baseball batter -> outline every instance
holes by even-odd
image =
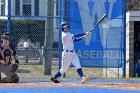
[[[87,80],[88,82],[89,78],[88,75],[86,78],[83,74],[83,72],[80,64],[79,59],[76,53],[75,52],[74,48],[74,44],[73,42],[82,40],[86,38],[89,34],[89,32],[83,33],[84,34],[79,34],[75,35],[70,33],[69,30],[70,27],[69,26],[66,22],[62,22],[60,25],[62,32],[62,41],[63,47],[62,58],[62,62],[61,69],[54,74],[54,75],[50,80],[54,82],[55,83],[59,83],[61,82],[56,79],[59,77],[67,71],[71,63],[74,65],[77,71],[77,72],[82,79],[81,83],[84,84]]]
[[[17,63],[19,63],[17,57],[15,49],[10,43],[10,39],[9,36],[3,35],[2,40],[2,44],[0,46],[0,68],[2,69],[0,69],[2,73],[3,73],[7,76],[0,81],[3,83],[15,83],[19,82],[19,78],[16,73],[16,71],[18,67]],[[15,60],[15,63],[17,64],[11,64],[12,58],[13,56]]]

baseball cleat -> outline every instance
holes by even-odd
[[[60,81],[58,81],[58,80],[53,78],[52,76],[50,80],[55,83],[60,83]]]
[[[81,82],[81,84],[83,84],[89,80],[91,78],[88,76],[85,77],[84,76]]]

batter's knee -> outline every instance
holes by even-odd
[[[64,68],[66,69],[62,69],[61,67],[60,72],[62,74],[63,74],[69,69]]]

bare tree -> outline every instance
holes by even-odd
[[[140,9],[140,0],[127,0],[127,11],[139,11]]]
[[[54,36],[52,35],[54,35],[53,26],[53,18],[46,18],[45,23],[45,37],[44,44],[44,48],[46,48],[44,52],[44,58],[43,62],[44,68],[44,75],[51,75],[52,61],[52,49],[51,51],[53,44],[53,40]],[[46,0],[47,3],[46,16],[54,16],[54,0]]]

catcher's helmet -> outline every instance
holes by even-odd
[[[10,40],[10,33],[8,32],[7,32],[3,33],[3,35],[1,37],[1,41],[3,41],[3,39]]]
[[[11,41],[9,40],[11,39],[7,36],[3,36],[2,39],[3,42],[3,39]]]
[[[7,32],[2,35],[4,36],[10,36],[10,34],[11,33]]]
[[[64,30],[64,27],[68,26],[70,28],[68,24],[65,22],[61,22],[60,26],[62,31]]]

